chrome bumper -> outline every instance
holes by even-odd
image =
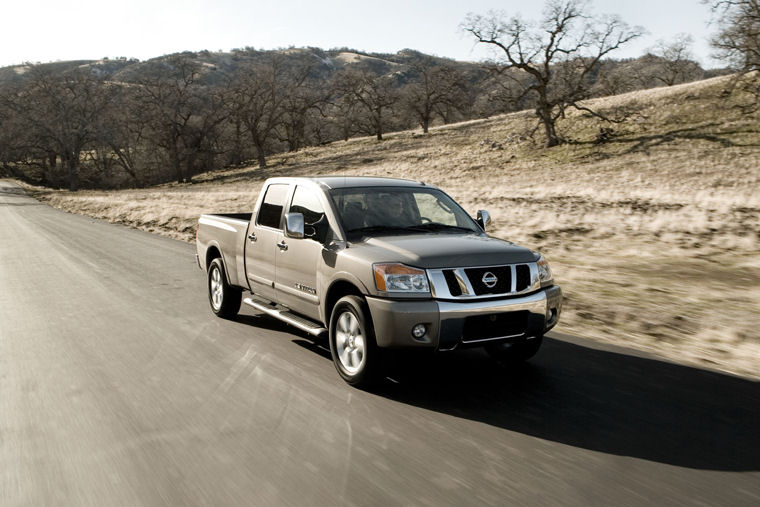
[[[556,325],[561,312],[562,302],[562,293],[559,286],[552,286],[526,296],[510,298],[461,302],[457,301],[431,300],[418,301],[410,300],[405,301],[368,297],[367,301],[373,321],[377,343],[381,347],[412,347],[435,348],[439,350],[450,350],[460,347],[510,340],[516,340],[540,336]],[[518,330],[505,330],[503,334],[498,332],[479,336],[468,336],[468,319],[480,317],[510,319],[510,314],[525,320]],[[410,331],[416,324],[425,324],[427,332],[422,338],[414,338]]]

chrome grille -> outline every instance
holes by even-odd
[[[526,264],[515,265],[516,277],[516,291],[520,292],[530,287],[531,283],[530,267]]]
[[[502,294],[511,292],[511,279],[512,279],[510,266],[497,266],[499,267],[471,268],[464,270],[474,290],[475,295],[494,294]],[[488,275],[496,280],[490,288],[484,281]]]
[[[447,286],[451,295],[454,296],[461,296],[463,292],[463,288],[458,281],[454,270],[444,270],[443,274],[445,278]]]
[[[467,299],[515,295],[526,293],[540,288],[536,263],[520,263],[514,264],[491,266],[478,266],[458,268],[436,269],[427,270],[433,292],[434,297],[441,299]]]

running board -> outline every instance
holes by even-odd
[[[278,305],[274,305],[260,298],[254,296],[250,298],[245,298],[242,302],[270,316],[274,317],[314,336],[320,336],[327,332],[327,329],[309,320],[294,314],[284,307]]]

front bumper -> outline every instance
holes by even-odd
[[[439,350],[452,350],[459,347],[483,345],[489,343],[518,340],[540,336],[556,325],[562,309],[562,293],[560,287],[555,285],[522,297],[469,301],[431,300],[418,301],[410,300],[403,301],[372,297],[367,298],[378,346],[383,347],[409,347],[432,348]],[[412,336],[411,331],[416,324],[425,324],[427,333],[419,339]]]

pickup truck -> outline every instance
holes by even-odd
[[[486,234],[491,218],[483,209],[473,218],[442,190],[423,182],[386,178],[337,176],[312,178],[270,178],[265,182],[252,214],[203,214],[199,219],[196,238],[197,263],[207,274],[208,299],[214,315],[232,319],[240,310],[241,302],[315,336],[327,336],[334,364],[341,377],[350,385],[363,386],[380,377],[386,348],[413,348],[446,351],[481,345],[500,362],[524,361],[538,352],[544,334],[558,322],[562,306],[562,294],[543,255]]]

